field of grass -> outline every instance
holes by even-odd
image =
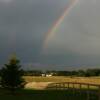
[[[80,83],[84,83],[95,84],[100,85],[100,77],[67,77],[61,76],[63,77],[59,76],[61,77],[58,76],[54,77],[55,76],[51,77],[40,77],[28,76],[23,78],[25,78],[25,79],[28,83],[26,87],[26,88],[39,89],[44,89],[49,86],[51,87],[51,85],[49,84],[56,83],[69,82]],[[96,90],[100,88],[97,86],[89,86],[89,89],[94,90]],[[81,89],[88,89],[88,85],[81,85]],[[79,89],[80,89],[80,85],[78,84],[74,84],[74,88]],[[70,84],[69,87],[71,88],[73,88],[73,84]],[[68,87],[66,83],[66,86],[64,87]],[[48,83],[51,82],[53,83]],[[55,87],[54,89],[56,89]],[[54,85],[53,86],[54,88]]]
[[[85,83],[96,84],[100,84],[100,77],[69,77],[59,76],[53,77],[55,76],[51,77],[38,77],[30,76],[26,76],[23,78],[27,81],[25,82],[74,82]]]
[[[18,91],[13,95],[12,95],[8,92],[4,90],[0,89],[0,100],[87,100],[87,91],[83,89],[81,90],[76,90],[73,92],[74,91],[70,89],[68,90],[69,89],[65,90],[37,90],[29,89],[25,89]],[[100,84],[100,77],[88,77],[90,78],[86,77],[88,78],[82,77],[62,77],[64,76],[60,77],[40,77],[26,76],[28,77],[24,77],[25,81],[29,83],[32,82],[58,82],[58,83],[61,82],[81,82],[79,83],[83,82],[82,83]],[[98,93],[95,93],[99,91],[95,90],[91,90],[91,93],[88,95],[91,97],[90,100],[98,100]]]
[[[77,92],[73,94],[73,91],[71,91],[65,90],[67,91],[63,90],[54,90],[56,91],[52,90],[47,91],[49,90],[37,90],[39,91],[35,90],[28,90],[24,89],[26,90],[21,90],[16,92],[16,94],[12,95],[7,92],[3,91],[5,90],[0,90],[0,100],[87,100],[87,96],[86,92],[81,92],[81,95],[80,92],[77,91]],[[97,96],[93,94],[94,95],[89,96],[91,97],[91,100],[98,100],[98,97]]]

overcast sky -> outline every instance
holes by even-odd
[[[41,70],[42,69],[44,65],[54,65],[75,66],[99,66],[100,64],[100,0],[79,0],[79,1],[73,8],[65,18],[56,31],[56,32],[53,38],[49,41],[48,45],[47,52],[42,54],[42,50],[43,44],[47,31],[51,28],[53,24],[62,14],[66,6],[70,4],[71,0],[0,0],[0,64],[6,63],[6,62],[14,51],[17,55],[24,64],[33,64],[36,66],[41,66]],[[57,69],[57,66],[53,68]],[[62,67],[63,70],[66,67]]]

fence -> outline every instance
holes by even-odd
[[[61,83],[52,83],[48,85],[47,89],[52,89],[56,90],[54,89],[59,90],[66,90],[66,89],[68,90],[72,90],[74,94],[76,90],[77,92],[77,90],[80,91],[80,94],[83,89],[86,93],[87,95],[87,100],[90,100],[90,96],[91,92],[96,93],[97,97],[98,95],[98,100],[100,100],[100,85],[94,84],[83,83],[69,82],[63,82]]]

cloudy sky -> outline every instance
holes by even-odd
[[[49,41],[46,50],[45,49],[46,52],[43,51],[43,46],[46,35],[48,31],[62,14],[65,8],[66,7],[70,5],[71,0],[0,0],[0,64],[2,64],[6,62],[14,51],[20,59],[23,64],[32,64],[41,68],[42,69],[44,65],[48,65],[47,67],[47,68],[51,69],[48,66],[55,65],[57,65],[53,68],[57,69],[57,66],[77,66],[75,67],[84,66],[99,66],[100,64],[100,0],[79,0],[77,4],[73,7],[56,30],[54,35]],[[61,67],[61,69],[65,69],[65,67]]]

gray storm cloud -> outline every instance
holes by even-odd
[[[38,63],[39,65],[44,64],[55,64],[60,65],[58,64],[65,65],[85,65],[83,64],[90,65],[99,65],[100,51],[100,27],[99,29],[100,23],[100,15],[99,11],[100,7],[100,1],[98,0],[79,0],[79,2],[71,11],[68,16],[66,16],[64,20],[57,30],[55,35],[49,43],[48,46],[48,50],[47,48],[48,54],[46,55],[41,55],[42,50],[40,49],[42,48],[46,33],[52,26],[55,21],[59,18],[65,8],[69,4],[71,0],[0,0],[0,64],[1,64],[5,63],[7,59],[12,53],[12,52],[16,52],[18,56],[24,64],[25,63]]]
[[[32,61],[33,62],[37,61],[39,57],[39,53],[41,52],[41,48],[44,37],[45,39],[45,34],[51,26],[54,21],[59,17],[61,13],[64,8],[65,4],[69,3],[67,2],[69,1],[63,0],[63,2],[60,0],[0,0],[0,46],[1,46],[0,50],[0,54],[2,59],[0,59],[0,63],[1,63],[5,62],[5,58],[6,60],[12,53],[16,51],[17,55],[20,56],[23,61],[26,62]]]
[[[56,32],[54,37],[53,37],[51,41],[48,45],[48,53],[52,53],[51,51],[55,50],[54,51],[55,54],[57,50],[58,54],[59,53],[70,51],[74,53],[76,53],[80,55],[91,55],[95,56],[100,55],[100,23],[100,19],[99,21],[100,15],[99,11],[100,7],[100,1],[96,0],[79,0],[79,3],[73,8],[69,14],[69,15],[66,16],[64,20],[58,28]],[[49,49],[51,50],[49,51]]]

